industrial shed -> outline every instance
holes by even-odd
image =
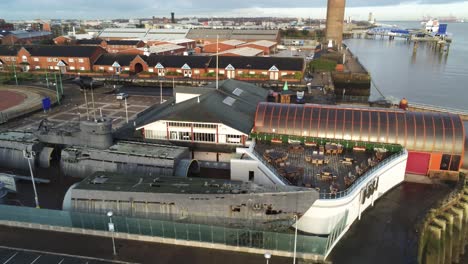
[[[357,145],[368,142],[373,143],[398,144],[404,146],[409,152],[407,172],[418,174],[426,174],[431,171],[457,171],[468,168],[468,160],[465,156],[465,131],[463,122],[458,115],[444,113],[422,112],[413,112],[396,109],[387,109],[352,107],[344,107],[317,105],[295,105],[271,103],[260,103],[257,108],[253,132],[262,136],[286,138],[294,137],[309,140],[320,138],[345,141]]]

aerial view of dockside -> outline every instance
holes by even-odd
[[[468,92],[465,85],[468,81],[468,1],[376,1],[340,0],[275,2],[177,1],[166,3],[143,0],[137,4],[124,1],[49,0],[25,1],[5,0],[0,8],[0,58],[0,264],[133,263],[274,263],[385,263],[437,264],[468,263]]]

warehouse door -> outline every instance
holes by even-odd
[[[423,175],[427,175],[427,173],[429,168],[430,158],[430,154],[428,153],[414,152],[408,152],[408,157],[406,171],[408,173]]]

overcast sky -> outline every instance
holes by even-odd
[[[9,20],[43,18],[41,19],[61,18],[96,19],[121,18],[133,18],[157,16],[169,16],[171,11],[176,12],[176,17],[189,16],[226,16],[230,17],[237,16],[275,16],[325,18],[326,14],[326,0],[292,0],[288,1],[282,0],[227,0],[138,0],[134,1],[124,0],[0,0],[0,17]],[[350,16],[354,19],[366,20],[369,12],[373,12],[377,20],[416,20],[425,15],[438,16],[447,16],[452,15],[462,18],[468,18],[468,0],[418,0],[414,1],[398,0],[347,0],[346,7],[346,17]]]

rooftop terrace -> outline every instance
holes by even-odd
[[[357,180],[373,167],[376,166],[394,153],[384,148],[376,148],[372,150],[361,147],[357,147],[347,148],[342,145],[333,143],[327,143],[323,145],[311,142],[303,144],[288,144],[257,140],[254,151],[261,160],[266,163],[281,177],[293,185],[314,188],[321,194],[321,197],[330,196],[335,196],[351,187]]]

